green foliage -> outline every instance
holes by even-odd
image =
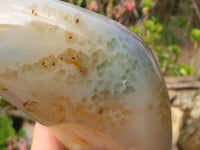
[[[175,44],[171,44],[165,45],[164,38],[163,40],[162,33],[165,26],[158,22],[158,20],[154,18],[153,20],[148,20],[144,21],[143,25],[143,30],[141,29],[142,27],[138,26],[131,26],[130,29],[135,32],[143,38],[143,39],[149,46],[152,50],[157,59],[159,64],[161,68],[162,73],[165,75],[181,76],[190,75],[194,73],[193,67],[187,65],[181,64],[178,63],[178,59],[181,54],[181,50],[179,46]],[[143,31],[144,29],[144,32],[141,31]]]
[[[179,46],[177,45],[172,45],[168,46],[169,51],[173,53],[174,58],[174,62],[177,62],[178,58],[181,54],[181,51]]]
[[[161,22],[161,19],[160,18],[155,16],[151,16],[150,19],[151,20],[156,24]]]
[[[134,31],[137,35],[141,36],[142,35],[142,31],[140,27],[138,26],[132,26],[131,25],[130,30]]]
[[[185,28],[187,26],[188,20],[185,18],[175,18],[173,19],[172,20],[172,24],[176,26],[181,28]]]
[[[182,36],[183,35],[177,34],[176,30],[177,30],[174,25],[170,24],[164,24],[163,27],[162,36],[164,37],[163,40],[163,41],[165,45],[169,45],[176,44],[177,42],[177,37]]]
[[[177,65],[177,72],[175,72],[179,74],[177,75],[192,75],[194,72],[194,68],[192,66],[186,65],[182,63],[181,63]]]
[[[200,81],[200,72],[197,76],[197,80]]]
[[[70,0],[72,1],[66,0],[62,0],[60,1],[69,2],[75,5],[85,8],[87,8],[86,5],[87,2],[85,1],[87,0]],[[92,0],[87,1],[89,2],[89,4]]]
[[[145,30],[148,31],[152,32],[153,33],[158,33],[158,34],[162,32],[163,28],[163,26],[162,25],[158,23],[154,23],[154,21],[150,20],[146,20],[144,23]]]
[[[78,6],[81,6],[84,1],[85,0],[77,0],[76,3]]]
[[[7,138],[10,137],[16,137],[16,133],[13,127],[12,126],[13,123],[11,119],[7,117],[0,117],[0,147],[2,148],[4,147],[5,148],[8,146],[7,142]]]
[[[163,26],[159,23],[155,23],[151,20],[147,20],[145,21],[144,22],[144,27],[146,32],[147,40],[146,38],[145,42],[150,43],[152,44],[150,45],[158,45],[160,43],[161,37],[160,35],[163,29]]]
[[[24,129],[20,129],[17,133],[16,135],[20,137],[26,137],[26,131]]]
[[[190,39],[194,42],[199,42],[200,40],[200,29],[195,28],[191,30],[190,35]]]
[[[0,107],[4,107],[8,105],[10,105],[4,98],[0,98]]]
[[[142,0],[142,2],[143,6],[149,9],[153,6],[153,0]]]
[[[171,52],[175,54],[177,57],[180,56],[181,53],[180,48],[178,45],[170,45],[168,48]]]
[[[0,148],[3,149],[7,149],[8,145],[8,138],[17,138],[22,137],[22,138],[26,136],[26,132],[22,129],[20,129],[17,133],[15,130],[12,125],[13,125],[13,122],[11,118],[2,116],[0,114]]]
[[[17,133],[16,131],[13,127],[13,120],[11,118],[7,117],[1,115],[1,111],[0,112],[0,147],[2,150],[4,149],[6,150],[8,146],[8,138],[16,138],[20,137],[24,138],[26,136],[26,132],[22,129],[20,129]],[[0,110],[1,110],[9,104],[4,98],[0,98]]]

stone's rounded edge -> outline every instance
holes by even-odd
[[[141,46],[141,50],[143,50],[147,55],[155,58],[152,52],[145,42],[142,39],[142,38],[137,35],[137,34],[130,30],[126,27],[116,21],[114,21],[114,20],[102,15],[96,13],[83,8],[77,6],[72,4],[63,2],[56,0],[53,1],[57,1],[57,2],[65,5],[69,7],[77,9],[81,11],[86,15],[88,15],[96,18],[105,22],[109,24],[111,24],[120,30],[124,31],[125,32],[131,36],[141,44],[138,44],[138,46]]]

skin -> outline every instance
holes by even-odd
[[[63,144],[50,132],[47,128],[42,125],[38,123],[36,123],[34,131],[32,146],[31,150],[67,150],[69,149],[65,148]]]
[[[32,144],[31,150],[68,150],[48,129],[44,126],[38,123],[36,123],[34,131],[33,139]],[[143,150],[139,148],[133,148],[135,149],[130,149],[133,150]]]

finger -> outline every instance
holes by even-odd
[[[64,146],[50,131],[45,127],[38,123],[36,123],[34,131],[33,139],[32,144],[31,150],[67,150]]]

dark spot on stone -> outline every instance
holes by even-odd
[[[75,60],[75,57],[72,57],[73,60]]]
[[[72,39],[72,36],[69,36],[69,39]]]
[[[105,97],[107,97],[112,93],[110,91],[105,89],[105,90],[100,91],[99,94]]]
[[[134,62],[135,65],[138,65],[138,61],[136,59]]]
[[[132,71],[129,69],[125,69],[125,73],[128,74]]]
[[[97,71],[98,70],[101,70],[105,68],[105,63],[102,63],[96,66]]]
[[[8,89],[6,88],[4,88],[0,90],[4,91],[8,91]]]
[[[102,108],[99,110],[99,114],[102,114],[103,113],[103,109]]]
[[[37,111],[38,107],[39,107],[39,103],[34,101],[28,100],[27,101],[23,103],[23,106],[26,111]]]
[[[47,68],[47,62],[45,61],[42,62],[42,67],[45,68]]]
[[[123,85],[122,83],[118,83],[114,85],[114,88],[117,89],[121,88]]]
[[[100,97],[97,95],[93,95],[91,98],[91,100],[96,100]]]
[[[126,94],[133,92],[135,92],[135,88],[134,90],[133,86],[129,85],[127,86],[126,87],[124,91],[122,92]]]
[[[76,23],[79,23],[79,19],[76,19]]]
[[[55,66],[55,62],[53,62],[52,65]]]
[[[32,14],[34,14],[35,10],[36,9],[32,9]]]
[[[122,80],[126,80],[127,78],[126,74],[125,76],[124,74],[122,77]]]
[[[63,112],[64,111],[64,107],[60,105],[59,107],[58,105],[58,110],[59,112]]]

